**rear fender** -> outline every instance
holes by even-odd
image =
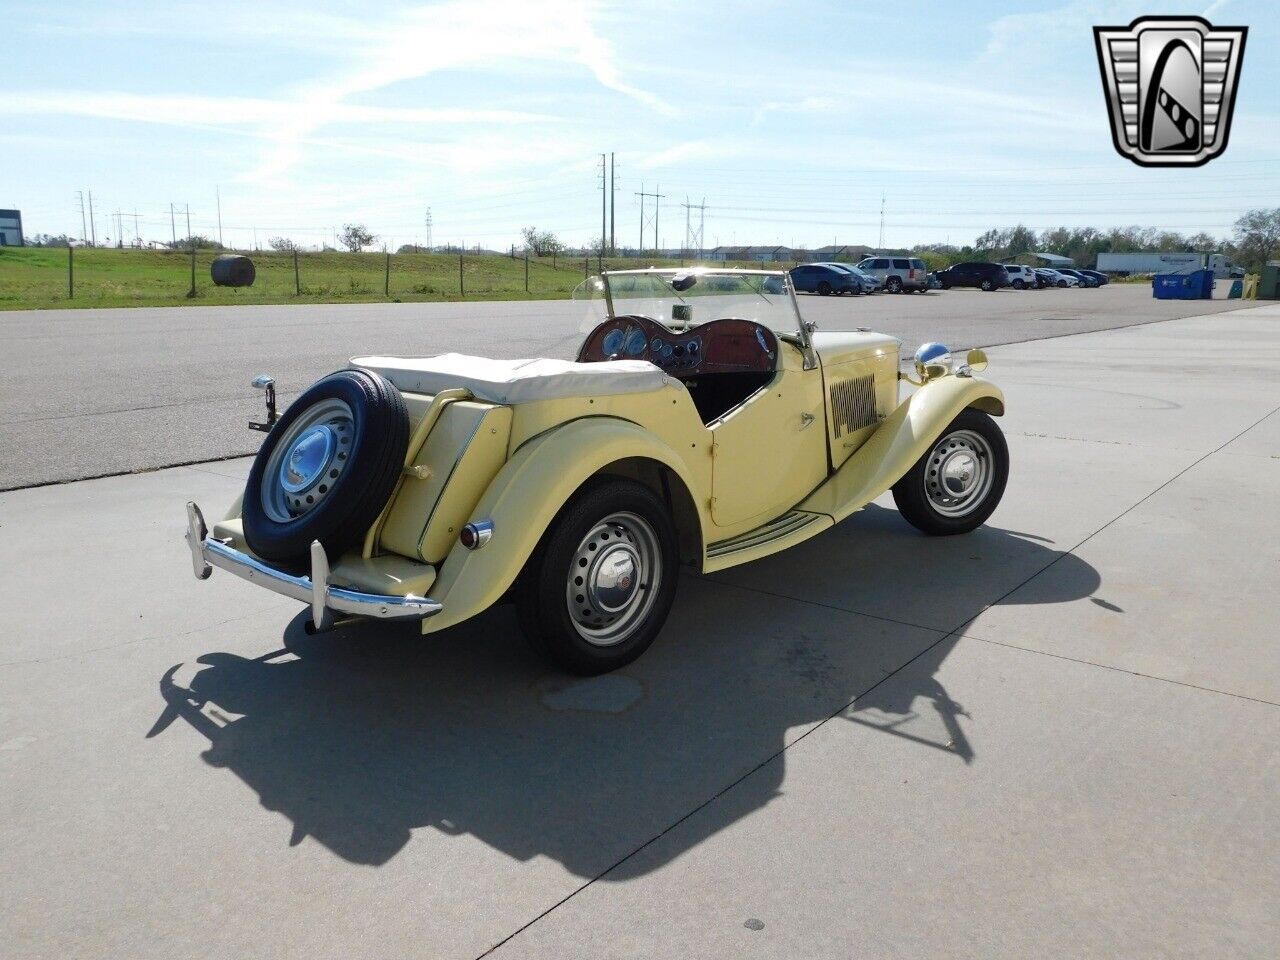
[[[837,522],[858,510],[892,487],[930,447],[960,412],[970,406],[996,417],[1004,414],[1004,395],[994,384],[978,378],[949,375],[928,382],[902,402],[840,469],[796,509],[828,514]]]
[[[472,617],[497,601],[512,585],[554,517],[581,485],[613,463],[640,458],[653,460],[669,468],[690,491],[702,531],[710,526],[700,491],[686,462],[651,432],[631,422],[609,417],[593,417],[568,422],[523,444],[498,473],[472,513],[472,520],[487,519],[493,522],[493,536],[483,548],[471,551],[456,543],[444,561],[429,596],[444,603],[444,611],[423,621],[423,632],[433,632]]]

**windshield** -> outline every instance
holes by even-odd
[[[588,313],[582,325],[584,333],[609,316],[641,315],[654,320],[674,330],[685,329],[719,319],[734,318],[755,321],[780,334],[800,334],[800,320],[785,273],[692,268],[610,272],[586,279],[574,292],[574,300],[588,304]]]

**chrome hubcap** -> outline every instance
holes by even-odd
[[[318,402],[296,419],[274,447],[264,472],[261,487],[261,501],[264,512],[275,522],[288,522],[312,510],[327,497],[349,463],[354,435],[354,418],[348,405],[341,400],[331,399]]]
[[[992,486],[994,475],[993,452],[986,439],[974,431],[962,430],[944,436],[930,453],[924,479],[925,492],[934,509],[941,515],[956,518],[966,516],[981,506]]]
[[[662,573],[657,535],[647,521],[635,514],[620,512],[607,516],[588,531],[575,551],[566,586],[566,602],[575,630],[589,643],[599,646],[611,646],[624,642],[639,628],[653,604]]]

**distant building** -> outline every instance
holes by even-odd
[[[862,245],[827,245],[812,251],[810,259],[816,262],[846,262],[855,264],[873,253],[872,248]]]
[[[1075,267],[1075,262],[1071,258],[1047,252],[1038,252],[1030,255],[1030,256],[1040,261],[1039,265],[1050,269],[1066,268],[1070,269]]]
[[[25,246],[20,210],[0,209],[0,246]]]

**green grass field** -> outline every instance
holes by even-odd
[[[210,277],[210,265],[216,251],[196,251],[195,297],[187,297],[191,286],[191,256],[182,252],[78,247],[74,253],[74,296],[68,290],[68,250],[64,248],[0,247],[0,310],[41,308],[403,301],[506,300],[566,298],[584,277],[583,258],[529,258],[527,293],[524,260],[501,255],[468,255],[463,258],[463,290],[459,284],[459,257],[455,254],[392,254],[388,287],[386,255],[379,253],[301,253],[298,257],[298,286],[296,290],[292,253],[251,252],[257,273],[254,285],[248,288],[215,287]],[[604,266],[619,269],[653,265],[673,265],[679,261],[629,259],[609,261]],[[596,259],[590,260],[590,273],[598,271]]]

